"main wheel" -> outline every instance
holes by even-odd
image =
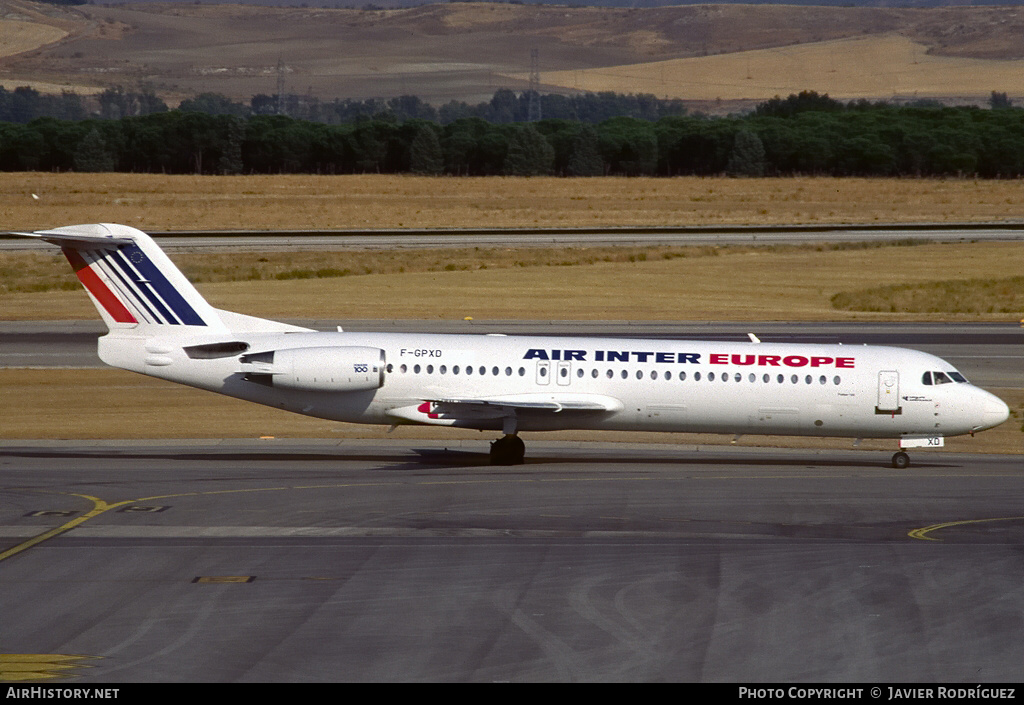
[[[910,464],[910,460],[909,456],[906,452],[900,451],[893,455],[892,460],[892,467],[899,469],[906,469]]]
[[[491,443],[490,450],[490,463],[493,465],[501,465],[505,466],[523,464],[525,455],[525,443],[516,434],[509,434]]]

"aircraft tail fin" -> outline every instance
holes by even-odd
[[[148,234],[129,226],[114,224],[85,224],[19,234],[44,240],[60,247],[85,288],[110,331],[128,335],[222,334],[232,329],[272,331],[305,329],[219,310],[210,305]]]
[[[20,234],[42,239],[60,247],[110,330],[145,329],[148,335],[158,332],[187,329],[223,329],[223,324],[215,311],[148,235],[132,227],[113,224],[86,224]]]

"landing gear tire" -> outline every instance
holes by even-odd
[[[892,458],[892,467],[899,469],[904,469],[910,466],[910,460],[909,455],[905,452],[901,451],[894,454]]]
[[[490,464],[506,466],[522,464],[524,462],[525,450],[525,444],[516,434],[509,434],[491,443],[490,452]]]

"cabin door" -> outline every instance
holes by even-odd
[[[881,412],[898,412],[900,408],[899,385],[899,375],[898,371],[880,371],[878,378],[878,394],[876,411]]]

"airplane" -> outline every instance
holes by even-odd
[[[59,245],[109,329],[98,341],[99,358],[108,365],[305,415],[342,422],[390,425],[412,424],[502,432],[490,446],[491,465],[523,464],[526,450],[520,432],[583,429],[839,437],[897,439],[900,449],[892,457],[892,466],[905,469],[911,463],[906,448],[944,446],[944,438],[990,429],[1008,420],[1009,408],[1000,398],[969,383],[950,363],[924,352],[893,347],[822,344],[764,343],[751,333],[749,342],[457,334],[325,332],[213,308],[148,235],[124,224],[86,224],[18,234]]]

